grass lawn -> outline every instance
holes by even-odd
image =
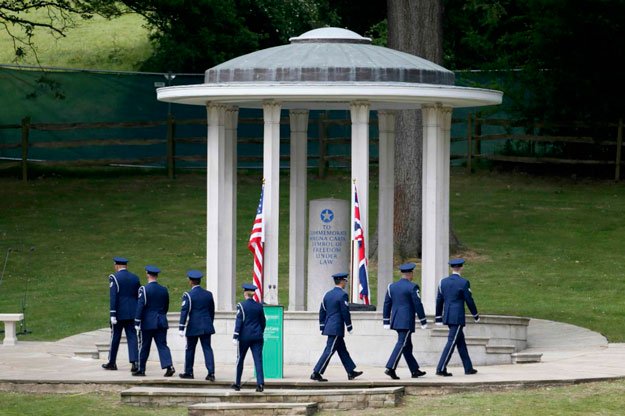
[[[388,416],[437,415],[505,415],[524,416],[547,415],[620,415],[625,404],[625,380],[609,382],[601,382],[562,387],[549,387],[533,389],[477,393],[461,393],[436,396],[412,396],[406,397],[403,404],[396,408],[357,410],[340,412],[341,415],[375,416],[380,415]],[[187,415],[186,408],[139,408],[120,404],[119,395],[111,393],[100,394],[44,395],[8,393],[0,392],[0,416],[34,415],[41,416],[62,414],[68,416],[89,414],[93,416],[126,415],[151,415],[160,416]],[[337,413],[326,411],[318,414],[325,416]]]
[[[4,263],[9,248],[6,270],[0,289],[0,312],[19,312],[25,296],[27,325],[33,332],[21,339],[54,340],[80,332],[106,327],[108,322],[108,277],[114,254],[131,258],[129,267],[143,277],[144,264],[157,264],[163,271],[160,281],[171,289],[171,310],[179,310],[178,300],[187,286],[185,271],[191,268],[203,269],[205,262],[205,177],[203,173],[184,173],[171,182],[160,172],[137,175],[46,175],[25,185],[11,177],[0,177],[0,268]],[[568,322],[602,332],[611,342],[624,342],[625,336],[623,319],[625,282],[619,272],[622,250],[620,246],[625,226],[621,216],[625,209],[625,185],[604,181],[576,181],[515,175],[478,174],[467,176],[458,171],[452,174],[452,223],[466,248],[461,254],[470,259],[465,269],[481,313],[529,316]],[[260,191],[260,177],[240,173],[238,192],[237,279],[239,283],[251,279],[251,256],[246,246]],[[285,173],[281,186],[280,299],[282,304],[288,304],[288,177]],[[325,197],[349,198],[349,177],[340,174],[323,180],[310,180],[309,199]],[[376,204],[371,205],[371,230],[375,226]],[[377,186],[371,185],[372,203],[377,197]],[[375,264],[371,265],[372,284],[375,276]]]
[[[371,409],[364,411],[349,411],[341,414],[348,416],[356,415],[371,416],[383,415],[388,416],[444,415],[449,416],[487,415],[506,416],[526,416],[547,415],[551,416],[566,415],[622,415],[625,404],[625,380],[610,382],[601,382],[562,387],[548,387],[533,389],[493,392],[448,394],[437,396],[407,396],[403,405],[393,409]],[[323,411],[320,416],[326,416],[333,413]]]
[[[82,416],[86,415],[95,416],[140,416],[144,415],[163,416],[187,416],[187,408],[146,408],[124,405],[120,403],[119,394],[105,393],[70,394],[66,395],[58,394],[24,394],[0,392],[0,416],[56,416],[60,415],[67,416]]]
[[[144,21],[141,16],[134,14],[125,14],[118,18],[108,20],[98,16],[86,21],[76,17],[77,27],[68,29],[65,37],[59,38],[43,29],[37,29],[33,38],[35,44],[40,66],[47,66],[82,69],[137,70],[142,62],[152,54],[152,47],[148,39],[148,31],[144,26]],[[12,40],[3,29],[0,33],[0,63],[8,64],[14,62],[15,56]],[[18,62],[25,65],[38,65],[35,55],[31,50],[26,50],[27,56]],[[44,12],[38,11],[28,14],[36,19],[44,18]]]

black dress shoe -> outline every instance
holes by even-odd
[[[363,374],[363,372],[361,371],[355,371],[355,370],[348,374],[348,380],[353,380]]]
[[[235,391],[240,391],[240,385],[234,384],[233,384],[229,387]]]
[[[258,384],[256,388],[256,392],[263,392],[264,390],[264,385],[262,384]]]
[[[205,379],[205,380],[213,382],[215,381],[215,375],[213,374],[208,374]]]
[[[437,371],[436,375],[441,376],[447,377],[452,376],[452,373],[447,372],[447,370],[443,370],[445,371]]]
[[[132,376],[138,376],[143,377],[145,376],[145,372],[143,371],[137,371],[132,373]]]
[[[396,380],[400,379],[400,377],[398,377],[394,369],[391,369],[387,368],[384,373],[393,379]]]
[[[132,363],[131,369],[131,373],[133,373],[138,371],[138,365],[136,363]]]
[[[314,380],[320,382],[327,382],[328,380],[324,378],[323,377],[320,373],[314,372],[313,372],[310,377],[311,380]]]
[[[471,369],[470,370],[465,372],[466,375],[470,375],[475,374],[478,372],[476,369],[473,368]]]
[[[173,366],[168,366],[164,375],[164,377],[172,377],[175,372],[175,368]]]
[[[102,364],[102,368],[106,370],[110,370],[113,371],[117,370],[117,367],[115,363],[105,363],[107,364]]]
[[[412,378],[417,378],[426,375],[426,372],[418,369],[416,371],[412,373]]]
[[[182,379],[194,379],[194,376],[195,375],[184,372],[186,373],[180,373],[179,376]]]

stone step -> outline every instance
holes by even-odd
[[[466,336],[465,334],[465,338],[467,345],[487,345],[489,341],[489,337]],[[446,326],[440,327],[442,326],[437,326],[430,329],[430,337],[448,337],[449,330]]]
[[[82,358],[99,359],[100,356],[99,351],[95,350],[87,350],[85,351],[75,351],[74,354],[75,357]]]
[[[513,364],[532,363],[537,363],[541,362],[541,359],[543,354],[541,353],[516,352],[518,353],[511,354]]]
[[[305,415],[309,416],[314,414],[318,411],[318,407],[317,403],[307,402],[305,403],[205,403],[190,405],[188,408],[188,415],[191,416],[217,415],[232,416],[248,415],[261,416],[286,415]]]
[[[490,354],[511,354],[515,353],[516,349],[515,346],[511,345],[487,345],[486,348],[486,352]]]
[[[126,404],[140,406],[177,406],[204,403],[229,402],[244,403],[317,403],[320,410],[331,409],[337,410],[393,407],[399,404],[404,394],[404,387],[394,387],[370,388],[363,389],[353,388],[346,389],[282,390],[265,389],[264,393],[257,393],[252,390],[244,390],[237,392],[227,389],[135,387],[121,392],[121,401]]]
[[[104,352],[108,352],[110,349],[110,343],[106,342],[101,342],[103,343],[97,343],[95,344],[97,349],[100,353]]]

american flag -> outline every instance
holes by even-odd
[[[253,283],[258,288],[255,292],[254,296],[254,300],[261,303],[263,299],[263,264],[264,244],[263,209],[264,183],[261,189],[260,199],[256,213],[248,245],[248,249],[252,252],[254,260],[253,277]]]
[[[370,305],[369,296],[368,276],[367,267],[367,260],[365,254],[365,246],[364,233],[361,225],[359,204],[358,199],[356,186],[354,183],[354,239],[357,243],[358,253],[358,265],[359,287],[359,296],[365,305]]]

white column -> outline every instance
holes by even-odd
[[[226,297],[223,308],[232,309],[235,302],[236,282],[236,266],[237,206],[236,190],[237,178],[237,141],[238,107],[227,107],[225,110],[225,120],[224,118],[225,132],[224,201],[225,218],[224,223],[223,239],[220,243],[224,245],[223,271],[222,278],[223,291]]]
[[[393,256],[394,250],[393,231],[394,217],[394,154],[395,132],[395,113],[390,111],[378,111],[379,137],[379,199],[378,222],[378,263],[377,286],[377,309],[382,311],[387,287],[393,280]]]
[[[272,101],[263,103],[264,128],[263,161],[263,176],[265,181],[264,196],[264,230],[265,234],[263,274],[264,298],[265,302],[271,301],[269,292],[274,291],[276,296],[275,302],[277,303],[278,285],[278,253],[279,231],[279,178],[280,156],[280,118],[281,104]]]
[[[224,120],[225,116],[225,106],[219,104],[207,103],[207,122],[208,126],[207,139],[207,226],[206,249],[206,283],[207,289],[212,291],[215,296],[217,310],[232,310],[232,301],[230,295],[231,282],[225,283],[228,278],[232,281],[233,277],[224,275],[226,264],[230,261],[226,257],[227,248],[222,243],[226,229],[225,224],[226,220],[225,191],[226,186],[224,180],[226,173],[226,153]]]
[[[288,310],[301,311],[305,310],[306,272],[306,246],[307,236],[306,232],[307,214],[307,146],[308,110],[291,110],[289,114],[290,118],[290,179],[289,250],[289,301]]]
[[[422,106],[423,130],[423,171],[422,212],[422,274],[421,285],[423,305],[427,314],[435,314],[435,308],[437,283],[447,272],[447,259],[449,240],[448,222],[449,210],[445,211],[445,205],[444,200],[448,200],[448,186],[445,182],[445,171],[449,169],[449,152],[444,149],[450,145],[446,142],[443,127],[446,120],[441,106]],[[447,185],[447,191],[443,190]]]
[[[365,256],[368,256],[368,243],[369,239],[368,220],[368,212],[369,168],[369,114],[370,106],[368,102],[352,102],[350,105],[351,119],[352,123],[351,128],[351,138],[352,142],[351,146],[352,184],[355,179],[358,194],[361,220],[361,225],[364,233],[365,241]],[[357,254],[354,253],[353,258],[352,271],[350,269],[352,298],[352,302],[358,302],[359,298],[358,277],[358,263]],[[353,246],[353,196],[352,194],[351,211],[352,248]]]
[[[450,238],[450,156],[451,139],[450,135],[451,131],[452,108],[448,107],[441,107],[442,119],[441,132],[443,139],[441,144],[443,153],[441,166],[442,176],[441,187],[439,195],[441,199],[442,229],[440,234],[444,237],[441,240],[441,251],[443,275],[437,276],[436,287],[441,278],[448,274],[448,264],[450,252],[449,246]]]

